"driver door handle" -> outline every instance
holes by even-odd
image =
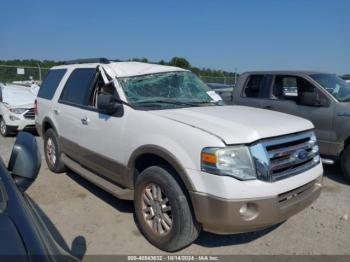
[[[88,125],[90,121],[88,117],[86,116],[83,118],[81,118],[81,123],[84,125]]]

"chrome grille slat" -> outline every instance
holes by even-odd
[[[272,182],[292,176],[308,170],[320,163],[319,154],[315,137],[314,132],[310,131],[264,140],[263,140],[251,146],[250,149],[254,160],[257,173],[259,178],[266,181]]]
[[[272,161],[270,166],[271,170],[275,170],[280,169],[291,166],[292,165],[296,165],[301,163],[306,162],[310,160],[314,157],[315,157],[315,153],[311,152],[309,152],[306,159],[301,160],[289,158],[285,160],[279,161]]]
[[[275,181],[283,179],[302,172],[306,170],[310,169],[315,166],[315,164],[311,162],[306,163],[306,164],[296,168],[290,169],[290,170],[274,174],[276,178],[273,180]]]
[[[306,142],[299,145],[292,146],[284,148],[278,149],[273,150],[269,151],[269,156],[270,160],[272,158],[281,157],[287,155],[288,155],[296,150],[305,149],[310,149],[316,144],[314,143]]]
[[[29,109],[24,115],[24,118],[30,119],[34,119],[35,117],[35,115],[34,108]]]

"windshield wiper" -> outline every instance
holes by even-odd
[[[145,100],[143,101],[139,101],[134,104],[140,105],[145,104],[143,105],[150,104],[164,104],[181,105],[185,105],[195,107],[201,106],[200,105],[195,103],[189,102],[174,101],[164,100]]]
[[[221,105],[221,100],[219,101],[196,101],[190,102],[190,103],[198,105],[207,104]]]

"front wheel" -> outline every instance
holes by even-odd
[[[7,137],[9,134],[8,126],[6,124],[3,118],[1,116],[0,121],[0,132],[3,137]]]
[[[165,251],[172,252],[176,251],[185,247],[192,243],[198,236],[200,232],[200,227],[193,215],[187,198],[179,184],[167,168],[159,166],[153,166],[146,169],[137,177],[135,191],[135,215],[140,229],[148,241],[160,249]]]
[[[58,137],[54,130],[50,128],[46,131],[44,139],[44,147],[45,157],[47,165],[52,172],[57,173],[62,173],[66,171],[65,165],[64,164],[61,159],[61,153],[60,146],[58,141]]]
[[[341,156],[340,162],[342,170],[343,175],[345,179],[346,179],[349,184],[350,182],[350,145],[347,145],[344,150]]]

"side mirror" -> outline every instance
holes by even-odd
[[[34,136],[26,132],[20,132],[17,136],[11,155],[8,166],[8,170],[12,176],[15,182],[19,189],[23,192],[34,182],[38,175],[41,165],[41,156],[37,142]]]
[[[122,108],[122,104],[118,101],[119,100],[112,95],[99,94],[97,101],[97,106],[99,110],[107,114],[112,115],[118,111]]]
[[[328,106],[328,102],[326,98],[320,98],[317,92],[304,92],[300,94],[300,95],[298,103],[301,105],[319,107],[324,106]]]

